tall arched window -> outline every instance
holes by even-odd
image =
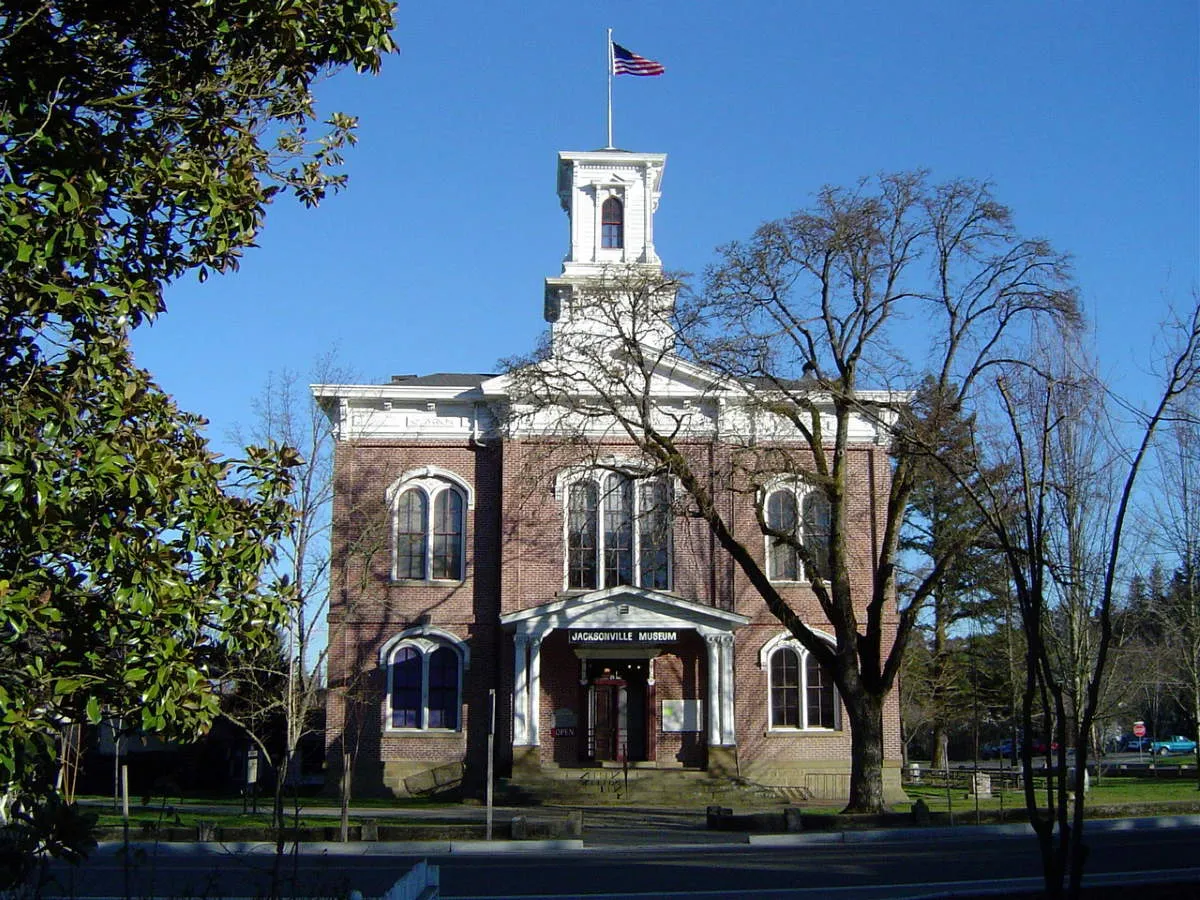
[[[669,483],[660,479],[640,484],[638,521],[639,583],[645,589],[667,590],[670,586],[671,497]]]
[[[396,506],[395,529],[395,579],[424,579],[427,550],[427,498],[424,492],[418,488],[411,488],[401,493]]]
[[[433,475],[426,469],[402,478],[388,490],[393,512],[393,580],[462,580],[465,576],[465,542],[467,495],[465,489],[445,478]]]
[[[800,711],[800,671],[798,654],[790,648],[781,648],[773,653],[770,658],[770,682],[771,728],[799,728],[801,720]]]
[[[765,536],[768,577],[774,581],[793,581],[810,580],[816,573],[828,578],[831,524],[828,499],[821,491],[800,483],[789,482],[771,489],[767,495],[765,505],[765,521],[770,532]],[[786,536],[800,542],[816,566],[816,572],[807,572],[797,548]]]
[[[592,481],[573,483],[568,490],[567,531],[567,581],[570,588],[594,588],[597,584],[597,552],[599,544],[597,515],[598,507],[598,486]]]
[[[832,680],[817,662],[815,657],[790,638],[775,643],[768,656],[769,696],[769,721],[771,730],[840,730],[838,699]]]
[[[423,657],[414,647],[402,647],[396,651],[391,663],[391,682],[390,686],[391,702],[391,726],[397,728],[422,728],[422,709]]]
[[[604,551],[605,565],[604,580],[606,586],[633,584],[633,484],[628,478],[614,474],[605,479],[606,487],[604,498]]]
[[[456,579],[461,578],[463,533],[463,498],[457,490],[450,488],[439,492],[434,499],[432,562],[432,579]]]
[[[767,525],[772,531],[792,535],[796,534],[798,522],[796,494],[790,488],[776,489],[768,496],[766,514]],[[768,566],[769,578],[774,581],[798,581],[800,572],[799,558],[795,548],[776,535],[768,535]]]
[[[613,196],[603,202],[601,216],[602,240],[600,245],[604,248],[619,249],[624,247],[624,229],[623,206],[622,202]]]
[[[459,685],[459,665],[457,653],[448,647],[442,647],[432,653],[428,661],[428,720],[430,728],[445,728],[456,729],[458,725],[460,698]]]
[[[803,497],[803,525],[802,540],[822,578],[829,578],[829,553],[831,530],[829,499],[821,491],[810,490]]]
[[[631,585],[660,590],[669,589],[671,558],[671,491],[668,483],[661,480],[637,481],[618,472],[599,476],[588,475],[570,484],[566,492],[566,584],[569,589],[592,589]]]
[[[381,661],[387,668],[386,727],[390,730],[458,730],[461,726],[461,715],[463,675],[469,656],[466,645],[450,634],[428,626],[422,626],[400,633],[381,649]]]
[[[806,702],[805,707],[805,727],[810,728],[835,729],[836,725],[836,700],[834,687],[832,681],[811,654],[806,654],[805,675]]]

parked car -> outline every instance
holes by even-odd
[[[985,744],[981,747],[981,756],[984,760],[1013,758],[1014,754],[1013,740],[1011,738]]]
[[[1150,737],[1146,736],[1139,737],[1134,735],[1128,735],[1122,740],[1121,749],[1125,752],[1141,752],[1150,750],[1152,742]]]
[[[1055,752],[1060,748],[1058,742],[1051,742],[1048,746],[1045,741],[1039,738],[1035,738],[1032,742],[1031,749],[1033,754],[1038,755],[1045,755],[1048,751]]]
[[[1180,735],[1174,735],[1169,740],[1155,741],[1151,742],[1151,752],[1160,755],[1166,755],[1174,753],[1195,753],[1198,745],[1195,741]]]
[[[983,745],[981,749],[981,759],[1017,759],[1020,753],[1020,743],[1014,744],[1013,739],[1009,738],[1004,740]],[[1031,750],[1034,756],[1047,754],[1048,744],[1043,740],[1035,738],[1031,744]],[[1059,745],[1056,741],[1049,745],[1050,750],[1057,751]]]

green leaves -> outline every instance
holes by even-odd
[[[242,461],[217,460],[207,448],[200,418],[182,411],[134,364],[127,347],[130,330],[162,313],[164,285],[188,273],[233,270],[262,227],[268,203],[283,189],[311,206],[344,183],[339,150],[353,140],[354,119],[336,114],[315,137],[313,83],[342,64],[373,72],[391,49],[392,4],[386,0],[190,0],[165,6],[157,2],[39,4],[17,0],[0,10],[0,368],[0,662],[0,775],[14,794],[29,798],[31,847],[57,852],[39,829],[57,828],[70,817],[39,819],[32,811],[52,809],[55,745],[61,725],[117,717],[143,729],[183,735],[206,727],[216,713],[212,659],[269,644],[286,602],[260,579],[276,538],[289,526],[292,456],[278,448],[252,449]]]

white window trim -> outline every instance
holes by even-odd
[[[660,480],[668,484],[670,491],[669,501],[679,494],[673,479],[662,477],[641,478],[623,471],[620,461],[613,461],[594,468],[577,467],[560,473],[556,479],[555,493],[561,499],[563,524],[562,529],[563,564],[562,584],[565,591],[587,592],[619,586],[604,584],[605,569],[604,482],[612,475],[627,477],[633,486],[632,534],[633,582],[632,587],[641,587],[641,488]],[[593,588],[570,588],[570,556],[568,547],[570,523],[570,491],[573,486],[584,482],[596,482],[598,490],[597,515],[597,586]],[[674,518],[673,504],[668,507],[670,511],[666,537],[667,551],[667,587],[662,589],[644,589],[671,591],[674,585]]]
[[[759,665],[767,677],[767,733],[778,734],[833,734],[843,731],[842,702],[836,684],[832,686],[834,697],[834,724],[832,728],[803,726],[774,726],[771,658],[778,650],[791,650],[798,654],[800,682],[799,708],[802,722],[808,722],[808,677],[807,666],[809,651],[789,632],[782,632],[766,642],[759,650]],[[835,642],[829,635],[816,631],[817,635],[831,645]]]
[[[626,197],[626,184],[618,179],[610,183],[599,182],[593,185],[594,194],[593,223],[594,234],[593,259],[598,262],[611,263],[628,261],[629,257],[627,253],[628,243],[628,205]],[[602,210],[604,202],[610,198],[615,198],[621,202],[624,237],[623,246],[619,248],[607,248],[603,246],[602,223],[603,219]]]
[[[465,673],[470,669],[470,647],[451,633],[431,626],[417,626],[401,632],[390,639],[380,648],[379,661],[386,677],[383,708],[383,731],[387,734],[457,734],[463,731],[462,708],[464,704]],[[453,651],[457,660],[458,703],[457,726],[453,728],[432,728],[427,725],[429,716],[429,660],[434,652],[447,647]],[[404,726],[400,727],[392,725],[393,666],[396,653],[407,648],[415,649],[421,658],[421,696],[420,719],[423,724],[419,727]]]
[[[435,466],[426,466],[407,471],[389,485],[384,493],[390,520],[391,560],[389,576],[392,583],[423,584],[456,584],[465,580],[467,567],[468,529],[469,512],[474,509],[474,492],[469,484],[451,471]],[[462,549],[457,578],[430,578],[433,568],[433,527],[434,505],[438,495],[447,490],[455,490],[463,500]],[[425,557],[423,569],[426,574],[426,578],[416,579],[398,577],[397,570],[397,505],[402,494],[411,489],[418,489],[426,499],[425,522]]]
[[[778,491],[790,491],[795,498],[797,521],[797,534],[802,543],[804,538],[804,500],[817,489],[794,477],[780,476],[770,481],[760,489],[759,503],[765,520],[768,515],[768,505],[771,496]],[[799,576],[796,580],[775,578],[771,576],[772,564],[772,554],[780,549],[770,535],[764,534],[764,563],[769,580],[774,584],[791,585],[806,585],[811,583],[804,560],[797,557]]]

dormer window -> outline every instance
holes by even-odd
[[[623,205],[621,201],[613,196],[604,201],[601,213],[602,236],[601,247],[608,249],[620,249],[624,247],[624,226]]]

